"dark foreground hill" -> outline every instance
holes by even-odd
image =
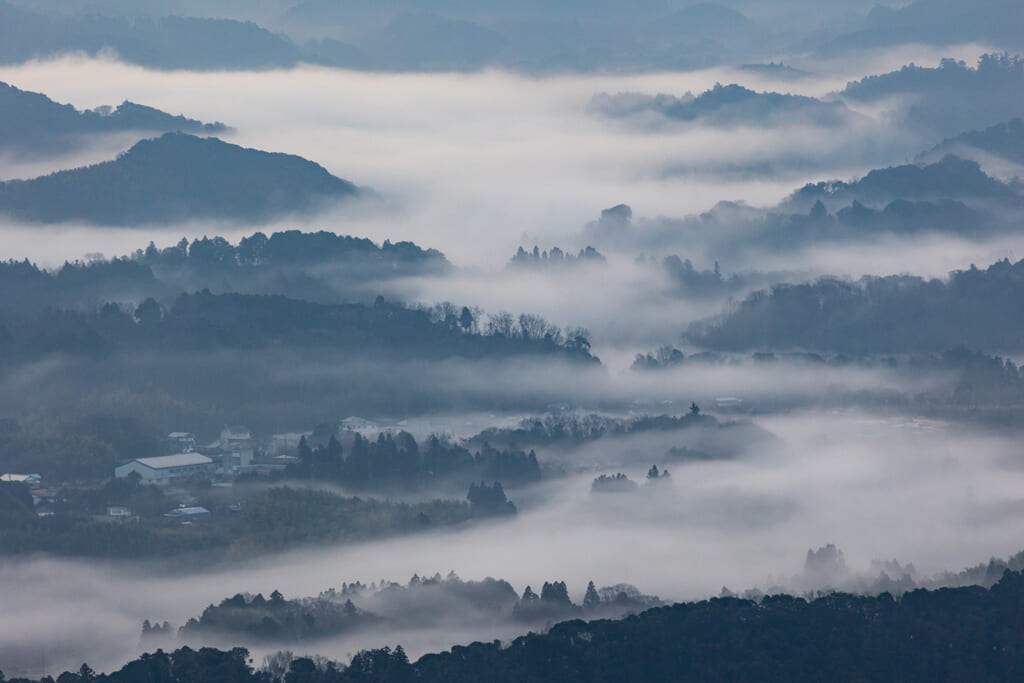
[[[0,152],[11,152],[20,156],[39,156],[67,152],[79,146],[90,136],[121,131],[163,132],[178,131],[185,132],[222,133],[228,128],[220,122],[209,124],[180,115],[175,116],[154,108],[126,101],[116,107],[101,107],[91,110],[78,110],[68,104],[61,104],[40,93],[25,91],[0,81]]]
[[[810,601],[784,595],[765,597],[760,603],[731,597],[658,608],[622,620],[570,621],[555,625],[549,632],[520,637],[509,643],[476,643],[409,662],[401,647],[359,652],[348,667],[301,658],[292,660],[285,681],[318,683],[360,681],[487,681],[491,683],[538,681],[1008,681],[1024,678],[1024,575],[1008,571],[990,590],[976,587],[907,592],[898,601],[886,592],[877,597],[833,594]],[[268,674],[251,670],[245,650],[183,649],[144,655],[108,676],[96,676],[84,666],[81,674],[62,674],[61,682],[160,683],[167,681],[270,681]]]
[[[203,219],[215,219],[260,222],[292,213],[309,213],[325,206],[329,201],[357,197],[361,192],[354,184],[336,177],[316,163],[294,155],[265,152],[230,144],[215,138],[202,138],[182,133],[168,133],[158,138],[139,142],[117,159],[29,180],[15,180],[0,184],[0,211],[28,221],[47,223],[81,221],[97,224],[125,226]]]

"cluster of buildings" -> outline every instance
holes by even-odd
[[[196,476],[234,475],[247,472],[266,471],[281,471],[297,459],[292,455],[304,434],[300,433],[275,435],[258,450],[250,430],[246,426],[233,425],[222,428],[218,440],[208,444],[200,444],[192,432],[172,432],[166,436],[167,451],[171,451],[171,455],[138,458],[118,465],[114,472],[115,477],[122,478],[135,474],[150,483],[163,484]]]
[[[41,475],[33,473],[26,474],[12,473],[0,474],[0,482],[24,484],[30,490],[34,504],[38,505],[42,502],[53,502],[56,498],[56,491],[49,489],[43,487]]]
[[[222,429],[217,440],[208,444],[200,444],[192,432],[175,431],[167,435],[166,444],[169,455],[137,458],[117,466],[114,472],[115,477],[122,478],[135,474],[147,482],[163,484],[196,476],[234,475],[254,471],[281,471],[298,459],[293,455],[304,435],[313,445],[320,445],[317,432],[275,434],[257,450],[252,434],[246,426],[232,425]],[[328,436],[332,431],[347,443],[358,433],[368,438],[374,438],[381,433],[410,429],[423,432],[436,431],[438,425],[425,423],[412,425],[403,420],[391,426],[353,416],[344,419],[324,430],[321,441],[325,444]]]
[[[194,434],[189,432],[171,432],[166,439],[169,450],[176,451],[171,455],[137,458],[117,466],[114,471],[115,477],[122,478],[136,474],[144,480],[153,483],[168,483],[174,480],[186,479],[196,475],[206,475],[239,473],[253,469],[255,464],[255,450],[251,433],[248,428],[241,426],[229,426],[222,429],[219,440],[207,445],[198,445]]]

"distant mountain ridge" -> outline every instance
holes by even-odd
[[[930,159],[952,153],[969,155],[971,150],[987,153],[1018,164],[1024,164],[1024,119],[1014,118],[1007,122],[998,123],[983,130],[966,132],[955,137],[946,139],[927,152],[921,155],[921,159]]]
[[[1020,19],[1020,6],[1018,0],[917,0],[896,9],[877,4],[866,18],[865,24],[861,29],[828,39],[820,52],[827,55],[841,54],[843,51],[911,43],[919,43],[945,46],[957,44],[974,43],[996,46],[1002,49],[1018,49],[1024,47],[1024,24]]]
[[[590,99],[589,110],[610,118],[624,118],[656,113],[670,120],[686,122],[700,121],[714,126],[733,125],[765,126],[784,122],[807,123],[825,126],[837,126],[856,115],[840,102],[827,102],[811,97],[773,92],[757,92],[736,84],[722,85],[717,83],[713,88],[695,96],[689,93],[679,97],[665,94],[651,95],[637,93],[599,94]]]
[[[950,234],[962,237],[990,237],[996,234],[1019,235],[1024,211],[1024,184],[1017,180],[1003,181],[986,173],[977,162],[948,154],[937,162],[909,164],[876,169],[856,179],[809,182],[772,207],[755,207],[742,202],[722,201],[703,213],[674,218],[642,218],[634,225],[631,208],[621,205],[604,211],[600,219],[585,225],[579,240],[602,250],[625,249],[664,250],[667,245],[690,250],[694,243],[710,243],[707,258],[715,254],[799,249],[823,242],[853,242],[885,236],[908,236],[914,234]],[[669,273],[686,287],[719,289],[726,282],[710,271],[700,272],[672,263]]]
[[[885,203],[895,200],[929,200],[956,199],[993,201],[1014,204],[1019,203],[1019,197],[1013,188],[984,173],[976,162],[948,155],[938,162],[923,165],[911,164],[872,170],[860,179],[849,182],[837,181],[808,184],[793,194],[784,204],[787,208],[796,207],[806,211],[817,201],[846,203],[853,201]]]
[[[0,81],[0,152],[12,152],[17,155],[31,156],[65,152],[80,146],[85,136],[123,131],[166,132],[222,133],[230,129],[221,122],[207,123],[180,115],[175,116],[155,108],[126,101],[115,108],[107,106],[89,110],[79,110],[68,104],[59,104],[43,94],[24,90]]]
[[[200,219],[215,219],[260,222],[293,213],[311,213],[333,201],[357,197],[364,193],[351,182],[335,177],[319,164],[294,155],[243,148],[215,138],[202,138],[182,133],[170,133],[140,142],[114,160],[36,178],[0,183],[0,211],[21,219],[41,223],[82,221],[95,224],[125,226]]]
[[[126,61],[148,67],[168,69],[252,69],[295,66],[303,57],[302,51],[286,37],[271,32],[253,23],[224,19],[168,17],[128,19],[91,14],[71,15],[46,14],[20,8],[4,0],[0,0],[0,63],[16,63],[80,51],[93,56],[104,50],[112,50]]]
[[[838,95],[842,100],[860,104],[880,104],[897,97],[905,102],[899,112],[900,123],[924,137],[930,145],[968,130],[983,128],[1021,115],[1024,110],[1024,57],[1000,53],[983,54],[974,67],[951,58],[942,59],[937,67],[922,67],[912,63],[892,72],[871,76],[849,83]]]

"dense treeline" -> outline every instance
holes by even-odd
[[[773,409],[795,408],[802,404],[823,404],[879,410],[891,414],[895,411],[946,419],[966,420],[994,426],[1016,427],[1024,413],[1024,373],[1013,360],[959,347],[941,353],[916,353],[907,355],[827,353],[796,351],[762,351],[740,354],[705,351],[687,354],[667,344],[653,352],[637,355],[632,366],[634,371],[692,370],[704,367],[752,365],[795,372],[813,371],[827,368],[883,371],[891,377],[907,381],[906,388],[851,389],[829,388],[825,393],[805,397],[753,399],[725,407],[732,410],[757,412],[769,406]]]
[[[331,492],[285,487],[275,487],[246,502],[242,515],[243,533],[234,543],[232,550],[246,554],[262,552],[311,543],[333,543],[382,538],[386,536],[417,531],[466,521],[475,515],[468,501],[440,500],[418,503],[405,503],[367,498],[340,496]]]
[[[324,167],[298,156],[244,148],[213,138],[203,138],[173,131],[158,138],[140,141],[113,160],[26,180],[11,180],[0,184],[0,210],[22,220],[45,223],[83,221],[96,224],[124,226],[177,222],[203,218],[259,222],[290,214],[314,212],[338,200],[355,197],[365,193],[350,182],[333,176]]]
[[[619,417],[600,414],[565,411],[523,419],[518,426],[510,428],[488,428],[467,441],[467,445],[475,447],[485,444],[496,444],[513,449],[535,447],[543,454],[545,467],[557,468],[560,458],[572,450],[600,440],[608,440],[612,449],[618,444],[629,450],[630,443],[627,439],[648,436],[659,443],[658,449],[664,449],[669,444],[677,450],[664,453],[658,464],[681,464],[701,460],[722,460],[742,457],[759,449],[773,446],[776,439],[773,435],[750,421],[721,421],[704,413],[698,404],[692,401],[685,415],[652,414],[628,417]],[[657,468],[648,474],[657,475]],[[657,478],[651,475],[649,482]]]
[[[591,486],[592,493],[627,493],[639,490],[639,486],[625,474],[620,472],[613,475],[603,474],[594,479]],[[673,459],[677,461],[685,460],[710,459],[709,455],[699,453],[688,448],[674,447],[666,455],[666,459]],[[661,470],[653,464],[646,474],[646,486],[657,485],[668,481],[672,478],[668,469]],[[707,456],[702,459],[701,455]]]
[[[756,364],[787,364],[792,366],[873,369],[882,369],[910,373],[935,372],[954,372],[959,374],[956,398],[962,398],[982,390],[989,394],[996,393],[1003,399],[1009,399],[1022,388],[1020,370],[1012,360],[960,347],[937,353],[925,353],[906,355],[850,355],[843,353],[823,353],[800,351],[770,351],[738,354],[710,351],[701,351],[688,354],[670,345],[664,345],[653,352],[635,355],[632,370],[657,370],[689,365],[694,366],[718,366],[741,365],[748,362]]]
[[[428,377],[442,371],[436,360],[480,362],[517,357],[517,362],[580,360],[596,365],[585,328],[561,328],[533,314],[492,313],[444,302],[431,306],[407,307],[378,298],[380,280],[443,272],[449,264],[441,253],[406,242],[375,244],[367,240],[324,232],[285,231],[268,235],[256,233],[233,245],[221,237],[204,237],[163,248],[152,245],[111,261],[93,254],[87,263],[70,263],[52,272],[23,261],[0,263],[0,380],[16,384],[28,364],[42,371],[29,394],[0,391],[0,417],[51,421],[102,414],[137,418],[162,430],[211,431],[226,423],[302,425],[353,413],[405,414],[409,411],[451,409],[480,401],[458,388]],[[496,395],[492,407],[517,410],[522,404],[507,405],[505,395]],[[531,411],[543,405],[540,400],[526,404]],[[323,409],[311,417],[310,403]]]
[[[855,283],[828,278],[800,285],[783,284],[750,296],[722,318],[693,325],[686,336],[699,345],[721,350],[774,349],[804,349],[859,354],[917,352],[938,352],[959,346],[995,350],[1020,350],[1024,345],[1024,260],[1013,264],[1004,259],[983,270],[975,268],[951,273],[947,281],[909,276],[865,277]]]
[[[440,267],[449,265],[443,254],[434,249],[423,249],[411,242],[392,243],[387,240],[379,247],[369,239],[336,234],[325,231],[310,233],[291,230],[272,233],[269,237],[260,231],[242,238],[236,247],[220,236],[197,238],[190,243],[184,238],[175,246],[159,249],[152,243],[145,249],[134,252],[133,259],[154,267],[174,268],[188,266],[199,269],[229,269],[233,267],[297,264],[316,264],[328,261],[343,261],[351,258],[380,260],[392,266],[425,263]]]
[[[10,418],[0,420],[0,472],[37,473],[46,481],[102,480],[110,476],[117,461],[164,454],[160,431],[131,418],[91,414],[76,420],[63,415],[58,421],[33,421],[24,425]]]
[[[865,597],[835,594],[810,602],[786,596],[767,597],[758,603],[730,598],[658,608],[622,621],[562,623],[544,635],[530,635],[516,640],[507,649],[495,644],[478,644],[423,658],[415,664],[416,680],[468,680],[487,670],[490,680],[694,680],[897,680],[912,681],[957,680],[1010,680],[1024,671],[1022,624],[1024,599],[1024,577],[1009,572],[990,590],[970,588],[910,592],[896,602],[891,596]]]
[[[911,63],[895,71],[884,74],[868,76],[856,81],[849,82],[843,92],[845,96],[857,99],[875,99],[901,93],[924,92],[958,86],[966,88],[985,82],[996,87],[1003,87],[1010,83],[1017,83],[1024,78],[1024,58],[1003,53],[987,53],[980,56],[976,67],[969,67],[965,62],[947,58],[942,59],[938,67],[922,67]]]
[[[180,292],[192,292],[206,288],[218,293],[277,294],[326,303],[365,298],[367,283],[398,277],[442,273],[450,266],[445,256],[436,250],[422,248],[410,242],[385,242],[379,246],[368,239],[322,231],[307,233],[293,230],[265,234],[260,232],[242,238],[236,246],[219,236],[180,240],[177,244],[161,249],[152,244],[125,257],[104,258],[96,256],[85,262],[66,263],[56,270],[45,270],[26,261],[0,262],[0,286],[6,295],[0,297],[0,312],[31,314],[50,308],[96,308],[97,302],[140,301],[150,298],[169,305]]]
[[[887,593],[876,596],[832,594],[810,601],[785,595],[767,596],[759,602],[728,597],[656,608],[622,620],[566,621],[543,633],[519,637],[505,647],[498,641],[461,646],[410,663],[401,648],[363,651],[347,667],[317,663],[305,658],[292,660],[283,681],[327,683],[354,681],[639,681],[662,680],[687,681],[776,681],[893,680],[930,682],[940,680],[1018,680],[1024,673],[1024,574],[1007,571],[991,589],[977,587],[910,591],[897,600]],[[162,683],[176,680],[269,681],[270,672],[251,670],[244,650],[181,649],[169,654],[161,651],[149,654],[106,676],[96,675],[85,665],[78,674],[66,674],[65,683]]]
[[[176,505],[157,487],[115,480],[98,490],[60,490],[50,515],[38,516],[25,484],[0,482],[0,556],[39,552],[70,556],[127,558],[170,558],[205,551],[211,560],[229,557],[246,557],[305,544],[341,543],[382,538],[504,514],[516,514],[499,483],[472,485],[466,500],[437,500],[409,503],[343,496],[326,491],[278,486],[251,494],[239,494],[238,512],[230,512],[212,505],[214,515],[190,526],[162,516]],[[131,505],[139,518],[121,522],[104,517],[105,505]]]
[[[660,415],[625,418],[612,417],[595,413],[559,412],[524,419],[516,428],[488,428],[472,438],[471,444],[488,443],[507,445],[516,444],[520,446],[563,444],[579,444],[609,436],[621,436],[649,431],[673,430],[700,427],[715,428],[721,426],[714,417],[700,414],[700,408],[695,405],[688,414],[681,416]]]
[[[227,636],[244,643],[265,641],[284,642],[307,641],[381,624],[380,618],[356,607],[351,600],[337,601],[320,599],[286,600],[277,590],[266,599],[261,593],[248,599],[240,594],[207,607],[198,619],[190,618],[178,631],[179,637],[188,642],[201,642],[204,636]],[[154,639],[167,634],[161,629],[155,633],[147,620],[143,626],[142,639]]]
[[[400,353],[406,358],[482,357],[489,355],[557,353],[572,359],[595,361],[589,352],[589,341],[580,333],[568,339],[547,331],[536,337],[531,329],[489,330],[491,334],[482,334],[463,327],[462,320],[434,322],[428,313],[378,299],[375,305],[351,304],[322,304],[272,295],[213,294],[206,290],[195,294],[181,294],[166,312],[153,300],[144,301],[133,312],[111,303],[96,311],[46,310],[34,318],[0,318],[0,348],[8,364],[57,353],[102,357],[119,352],[143,350],[192,351],[219,349],[242,349],[319,347],[381,355]]]
[[[306,642],[338,634],[373,628],[386,624],[393,629],[441,627],[446,624],[492,624],[496,621],[538,626],[565,619],[618,617],[663,604],[657,597],[644,595],[628,583],[598,588],[590,581],[581,605],[570,599],[565,581],[544,582],[539,595],[528,585],[520,597],[507,581],[488,578],[481,581],[464,581],[451,572],[446,578],[413,576],[406,585],[385,581],[369,586],[356,582],[321,592],[318,597],[287,599],[277,590],[268,597],[237,594],[205,609],[199,618],[191,618],[176,631],[180,640],[191,643],[215,638],[241,644],[265,642]],[[144,645],[168,645],[173,627],[154,626],[147,620],[143,625]]]
[[[536,244],[531,251],[527,251],[521,245],[510,261],[509,266],[519,266],[535,267],[569,265],[589,263],[606,263],[605,257],[592,247],[588,246],[582,249],[575,255],[570,252],[566,252],[556,246],[552,247],[549,253],[548,249],[542,252]]]
[[[500,481],[512,485],[533,483],[541,480],[542,472],[535,453],[512,449],[498,450],[485,443],[474,454],[459,444],[434,436],[427,438],[421,447],[409,432],[402,431],[395,435],[382,432],[374,442],[356,434],[352,437],[352,444],[347,453],[333,434],[325,445],[310,448],[304,436],[298,447],[299,463],[289,466],[287,476],[331,481],[356,489],[416,489],[433,483],[456,480],[465,484],[482,479]]]

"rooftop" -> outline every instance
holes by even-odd
[[[152,469],[162,469],[189,466],[210,464],[214,461],[208,457],[197,453],[182,453],[178,454],[160,457],[140,458],[134,461]]]
[[[20,474],[8,473],[0,475],[0,481],[9,482],[22,482],[37,481],[41,479],[40,475],[36,474]]]
[[[209,514],[209,510],[204,507],[198,506],[192,507],[182,507],[176,508],[164,514],[165,517],[186,517]]]

